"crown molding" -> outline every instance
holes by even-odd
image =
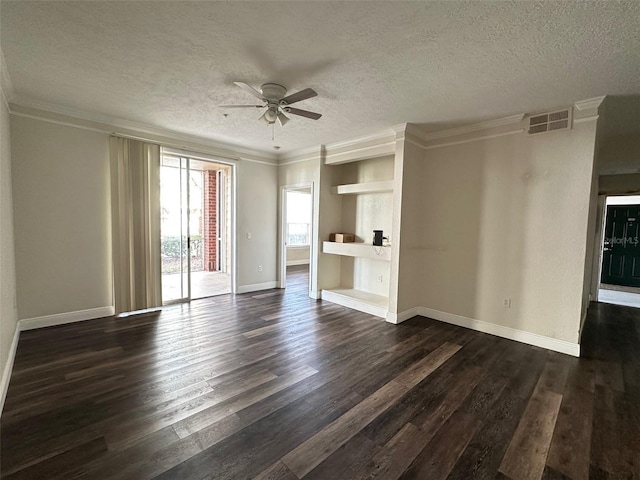
[[[286,165],[308,161],[318,159],[320,159],[322,155],[322,145],[312,145],[312,146],[299,149],[289,152],[278,155],[278,159],[279,165]]]
[[[339,142],[336,142],[324,145],[324,148],[328,155],[332,151],[354,149],[362,148],[362,144],[369,143],[375,144],[379,143],[381,144],[388,143],[391,137],[395,138],[396,132],[393,127],[383,131],[379,131],[366,135]]]
[[[10,102],[15,96],[13,85],[11,80],[9,74],[1,47],[0,48],[0,94],[8,110],[10,111]]]
[[[596,97],[575,102],[574,104],[577,109],[581,111],[586,110],[597,108],[600,106],[606,97],[607,96],[599,96],[601,97]]]
[[[424,141],[427,142],[444,138],[459,136],[484,130],[504,126],[518,124],[522,122],[525,116],[524,113],[508,116],[455,128],[428,133],[414,126],[411,130],[412,135],[419,138]]]
[[[127,136],[137,136],[143,140],[147,136],[169,139],[174,147],[189,149],[189,147],[179,143],[183,142],[205,146],[223,152],[228,157],[229,153],[246,158],[254,158],[261,161],[277,165],[277,158],[275,154],[249,148],[239,145],[162,128],[118,118],[88,112],[58,105],[18,99],[10,103],[10,113],[20,116],[26,116],[51,122],[80,127],[112,134]],[[55,117],[62,115],[62,119]]]

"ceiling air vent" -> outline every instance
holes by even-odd
[[[532,116],[529,119],[529,125],[528,134],[536,134],[554,131],[557,130],[562,130],[570,128],[570,123],[571,119],[570,114],[570,109],[564,110]]]

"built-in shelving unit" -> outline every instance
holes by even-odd
[[[372,193],[393,192],[393,180],[388,180],[386,181],[382,181],[361,183],[341,185],[332,188],[332,192],[338,194],[359,194]]]
[[[326,160],[327,170],[326,177],[333,187],[320,199],[325,211],[331,213],[332,217],[327,223],[331,224],[331,232],[342,232],[353,233],[358,239],[372,239],[373,230],[382,230],[385,236],[393,238],[392,228],[393,224],[395,159],[392,146],[386,140],[381,147],[379,156],[372,156],[377,147],[372,150],[365,145],[367,155],[362,158],[358,157],[361,148],[356,148],[351,152],[341,152]],[[385,319],[389,310],[389,293],[391,282],[392,246],[374,246],[368,242],[343,243],[323,241],[321,261],[323,270],[328,273],[320,286],[322,299],[377,316]]]
[[[323,244],[323,253],[361,258],[366,258],[385,261],[389,262],[391,259],[391,246],[374,246],[370,244],[357,242],[343,243],[324,241]]]
[[[324,289],[322,293],[322,298],[332,302],[346,307],[351,308],[379,317],[386,318],[388,311],[388,297],[382,296],[356,289],[339,287],[334,289]]]

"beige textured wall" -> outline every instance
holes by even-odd
[[[241,161],[238,166],[237,193],[237,203],[238,283],[239,287],[276,281],[277,257],[277,216],[278,167],[264,164],[246,161]],[[251,239],[247,238],[247,233],[251,233]],[[262,266],[262,272],[258,271],[258,266]]]
[[[309,264],[310,260],[310,247],[287,247],[286,252],[286,259],[287,265],[296,265]]]
[[[0,99],[0,375],[1,377],[6,367],[11,344],[15,333],[17,317],[16,300],[16,286],[12,197],[12,184],[10,136],[10,120],[9,113],[4,102]]]
[[[585,264],[596,121],[575,124],[573,130],[533,136],[518,134],[425,150],[420,179],[421,199],[415,199],[411,208],[421,211],[415,220],[422,228],[419,254],[421,275],[411,281],[422,283],[420,305],[437,310],[571,342],[578,342]],[[512,308],[503,308],[503,298],[512,298]]]
[[[12,116],[12,150],[17,283],[18,291],[18,314],[20,319],[112,306],[112,288],[110,212],[109,153],[108,135],[23,117]]]
[[[417,306],[422,306],[422,282],[414,280],[423,277],[422,266],[422,257],[425,250],[425,242],[428,237],[424,232],[425,224],[422,217],[425,203],[424,180],[425,171],[424,158],[424,151],[411,143],[406,142],[403,146],[402,187],[395,195],[401,195],[401,212],[400,233],[395,241],[400,241],[398,275],[397,311],[402,312]]]

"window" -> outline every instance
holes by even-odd
[[[310,246],[311,204],[311,193],[302,191],[287,191],[287,246]]]

